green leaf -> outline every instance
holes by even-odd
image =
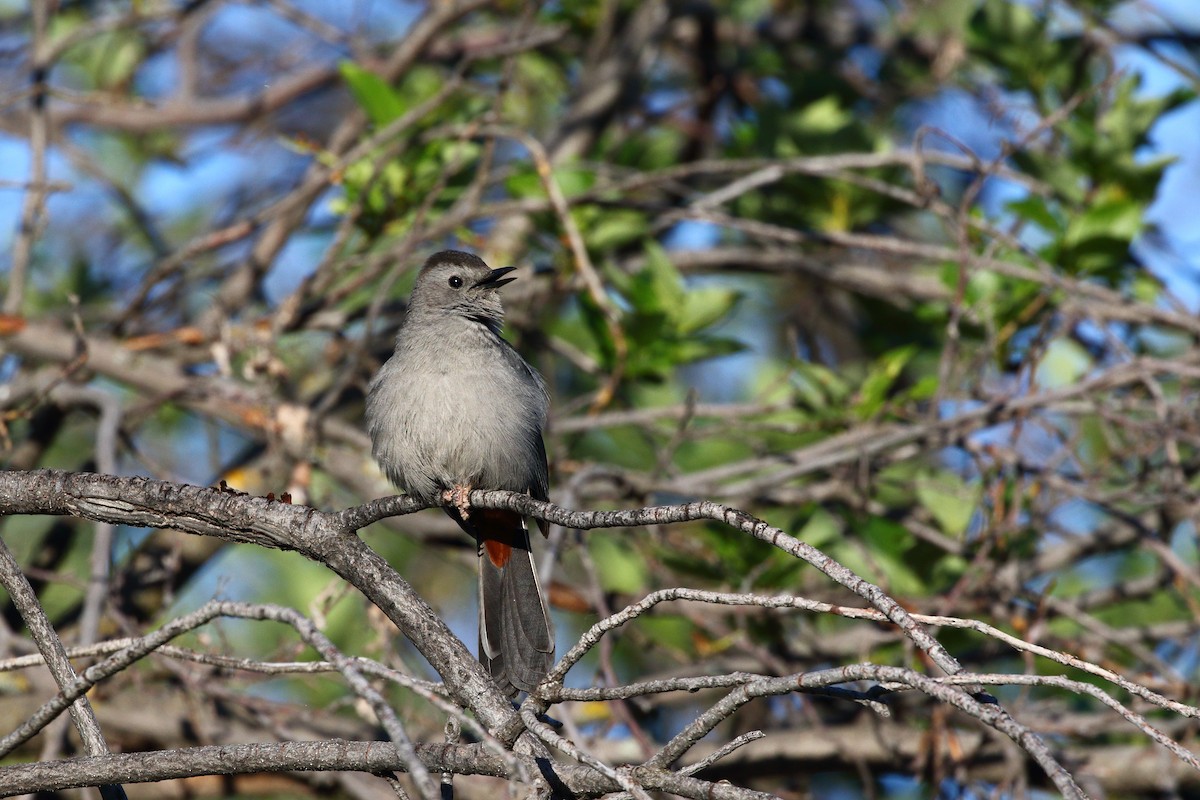
[[[601,584],[605,590],[629,594],[635,594],[643,591],[648,579],[648,570],[644,558],[620,536],[591,537],[588,541],[588,546],[598,570]]]
[[[826,136],[841,130],[853,121],[853,115],[843,107],[839,98],[832,95],[827,95],[793,114],[789,119],[789,127],[794,131],[809,135],[817,135]]]
[[[546,198],[545,184],[533,165],[530,164],[517,170],[506,179],[505,184],[507,191],[517,198]],[[596,176],[593,170],[575,167],[559,167],[554,170],[553,175],[559,188],[565,197],[576,196],[590,190],[595,183]],[[572,214],[578,214],[582,209],[572,209]]]
[[[905,393],[906,398],[913,401],[921,401],[930,399],[934,397],[940,385],[939,378],[935,375],[927,375],[918,379]]]
[[[570,198],[587,192],[595,185],[596,175],[594,170],[575,166],[554,168],[553,176],[564,196]]]
[[[660,309],[673,321],[677,321],[685,301],[685,289],[682,277],[677,270],[665,250],[655,242],[648,242],[645,249],[647,255],[645,268],[636,277],[641,278],[630,298],[639,308]]]
[[[959,477],[949,472],[942,472],[918,475],[915,486],[917,499],[934,518],[942,531],[951,536],[962,537],[979,505],[980,489],[977,485],[968,485]]]
[[[647,217],[641,212],[623,209],[606,211],[588,226],[585,232],[585,237],[589,249],[600,252],[621,247],[636,241],[647,235],[648,229]]]
[[[532,165],[526,165],[522,167],[518,167],[505,179],[505,187],[509,194],[518,199],[524,199],[537,197],[541,198],[545,197],[544,186]]]
[[[683,617],[675,615],[654,614],[641,616],[637,623],[656,647],[670,648],[682,654],[690,654],[694,652],[694,637],[696,630],[695,624]]]
[[[1095,466],[1106,464],[1114,455],[1106,426],[1101,419],[1095,416],[1085,416],[1080,420],[1078,425],[1079,455],[1089,464]]]
[[[871,560],[882,573],[891,591],[905,595],[921,595],[927,593],[927,584],[921,577],[916,565],[912,561],[915,540],[911,533],[899,523],[880,517],[871,517],[861,528],[861,534],[868,545]]]
[[[1010,202],[1005,206],[1007,210],[1021,218],[1034,223],[1050,235],[1061,234],[1065,226],[1060,210],[1051,206],[1047,198],[1032,194],[1022,199]]]
[[[728,314],[742,297],[740,292],[715,286],[705,286],[688,289],[684,297],[683,307],[680,311],[678,320],[680,332],[685,335],[696,333],[718,322]]]
[[[1076,248],[1098,239],[1128,243],[1139,233],[1142,225],[1143,205],[1126,199],[1112,199],[1091,205],[1084,212],[1073,217],[1068,224],[1062,241],[1066,246]]]
[[[736,460],[750,457],[754,452],[745,438],[737,435],[722,436],[723,432],[710,428],[708,434],[700,439],[682,441],[676,451],[673,461],[682,471],[687,472],[711,468],[730,463]]]
[[[892,388],[908,363],[919,352],[915,344],[890,351],[878,358],[859,388],[855,411],[864,419],[872,417],[883,407]]]
[[[1093,357],[1074,339],[1059,338],[1052,341],[1047,348],[1045,354],[1038,364],[1036,371],[1036,379],[1040,387],[1047,389],[1059,388],[1072,385],[1093,367]]]
[[[797,535],[799,539],[817,548],[825,548],[830,544],[841,539],[843,535],[842,521],[823,509],[818,508]]]
[[[616,347],[604,313],[589,295],[583,294],[579,301],[580,319],[591,343],[590,351],[605,369],[611,369],[615,362],[616,354]]]
[[[349,61],[344,61],[339,64],[339,69],[356,101],[364,110],[373,124],[380,126],[397,119],[405,112],[407,105],[393,88],[381,77]]]
[[[1134,276],[1130,287],[1133,298],[1139,302],[1149,304],[1155,303],[1162,294],[1163,288],[1162,281],[1151,273],[1145,272],[1139,272]]]
[[[849,396],[852,388],[837,372],[822,365],[810,362],[799,362],[794,368],[791,382],[795,392],[797,404],[815,411],[827,410],[832,406],[840,406]]]

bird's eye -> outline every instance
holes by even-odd
[[[452,275],[448,280],[449,286],[456,289],[463,287],[463,280],[460,276],[456,275]]]

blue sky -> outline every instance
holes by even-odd
[[[153,218],[168,221],[181,215],[222,220],[222,200],[250,169],[257,172],[265,184],[293,173],[301,157],[279,140],[241,141],[229,147],[229,129],[212,128],[188,131],[180,144],[186,163],[163,160],[147,165],[129,163],[120,151],[107,152],[101,162],[114,180],[124,183],[141,198]],[[1168,170],[1147,220],[1156,227],[1156,235],[1144,237],[1137,253],[1189,309],[1200,309],[1200,225],[1195,207],[1196,186],[1200,183],[1200,102],[1193,102],[1159,122],[1147,158],[1168,154],[1178,159]],[[120,242],[98,242],[93,233],[115,212],[103,186],[77,174],[61,155],[51,154],[51,178],[73,182],[74,191],[53,196],[49,204],[49,221],[39,245],[47,256],[64,261],[82,250],[112,276],[140,272],[147,265],[132,259]],[[234,47],[269,36],[274,44],[288,35],[295,37],[298,57],[327,59],[348,56],[262,11],[237,5],[227,7],[215,17],[210,34]],[[1200,30],[1200,4],[1192,0],[1142,0],[1126,5],[1113,15],[1114,26],[1140,29],[1169,24],[1185,30]],[[985,150],[1002,133],[991,130],[983,113],[964,107],[963,98],[951,92],[926,106],[921,113],[952,134]],[[411,21],[416,5],[348,4],[338,13],[322,1],[309,4],[327,18],[340,13],[354,26],[380,38],[394,35]],[[315,237],[298,237],[284,249],[267,284],[268,292],[276,298],[289,290],[321,257],[325,241]],[[1161,94],[1187,84],[1185,78],[1136,47],[1124,46],[1116,49],[1119,67],[1142,75],[1144,93]],[[18,189],[0,186],[0,271],[7,269],[24,194]],[[29,175],[28,151],[23,140],[0,134],[0,181],[24,181]],[[175,78],[168,60],[160,59],[139,78],[139,86],[151,96],[167,91]],[[676,245],[703,246],[708,237],[702,227],[676,233]],[[1200,69],[1184,51],[1168,48],[1163,52],[1198,74]],[[74,134],[74,144],[87,145],[86,134]],[[363,8],[378,16],[363,17]]]

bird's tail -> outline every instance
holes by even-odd
[[[541,682],[553,664],[555,635],[538,579],[525,518],[511,511],[474,509],[470,518],[478,538],[480,561],[479,658],[501,690],[513,697],[521,690],[530,692]]]

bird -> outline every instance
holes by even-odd
[[[504,314],[499,289],[514,280],[514,267],[490,268],[480,257],[463,251],[447,250],[430,255],[418,273],[392,355],[381,367],[368,387],[365,415],[374,457],[390,480],[410,496],[433,505],[444,492],[451,492],[455,502],[442,508],[477,542],[479,569],[479,659],[503,693],[512,698],[535,689],[554,663],[554,630],[539,580],[525,517],[513,511],[467,508],[466,497],[471,489],[520,491],[540,500],[548,500],[548,463],[542,435],[550,402],[544,379],[501,335]]]

